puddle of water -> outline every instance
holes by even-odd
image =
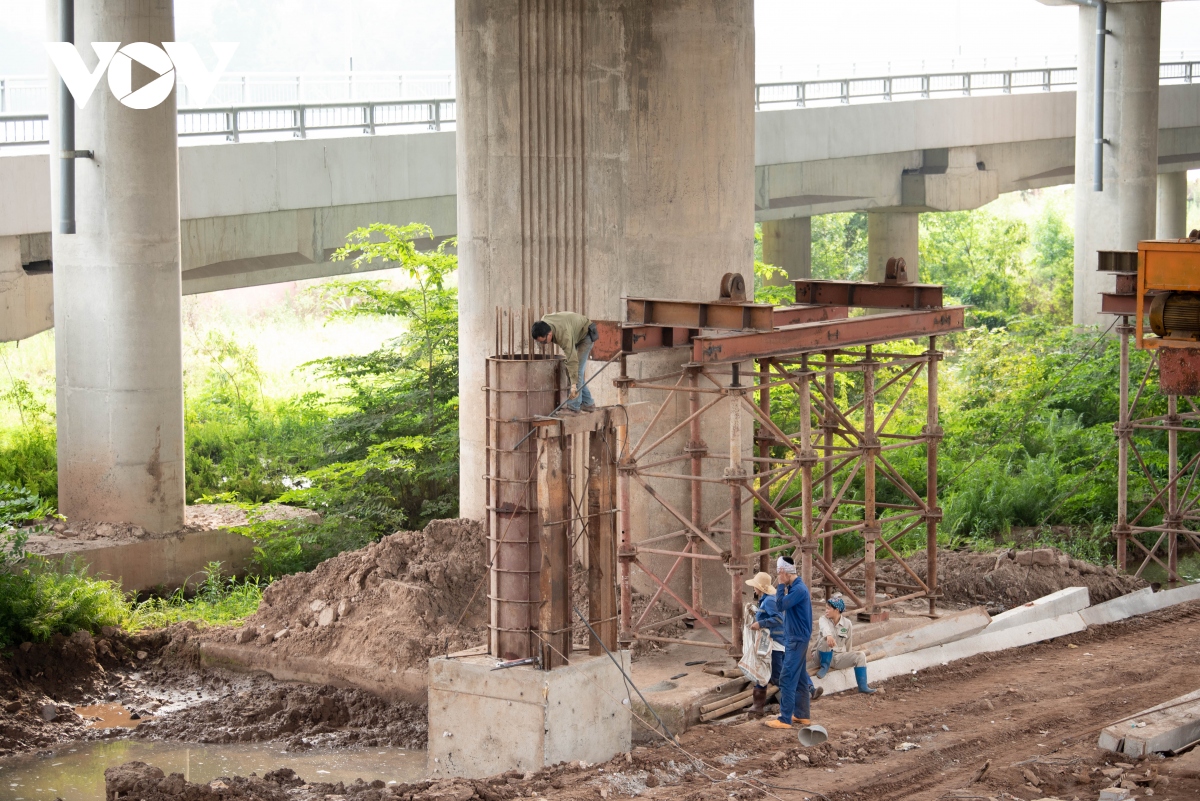
[[[1185,582],[1192,583],[1200,580],[1200,554],[1186,554],[1179,557],[1178,572]],[[1167,571],[1156,562],[1151,561],[1142,573],[1142,578],[1149,582],[1157,582],[1163,584],[1166,590]],[[1140,562],[1134,562],[1132,547],[1129,561],[1131,572]],[[1159,556],[1166,562],[1165,554],[1160,552]]]
[[[122,728],[135,728],[144,720],[148,719],[153,716],[145,715],[136,720],[132,718],[132,712],[119,703],[103,703],[87,706],[76,707],[74,711],[86,721],[87,727],[99,729]]]
[[[384,748],[324,750],[296,753],[284,752],[279,744],[202,745],[152,741],[114,740],[66,745],[49,756],[26,755],[0,759],[0,798],[16,801],[52,801],[57,797],[74,801],[104,801],[104,769],[137,760],[156,766],[168,774],[177,771],[193,782],[207,782],[222,776],[258,774],[285,767],[295,770],[298,775],[309,782],[351,783],[359,777],[368,782],[377,779],[402,783],[417,781],[425,777],[425,751]]]

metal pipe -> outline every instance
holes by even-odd
[[[76,234],[75,205],[75,115],[74,99],[60,75],[59,108],[59,140],[60,156],[59,161],[60,179],[58,232],[64,234]],[[59,0],[59,39],[63,42],[74,43],[74,0]]]
[[[1094,173],[1093,187],[1096,192],[1103,192],[1103,171],[1104,119],[1105,58],[1107,5],[1106,0],[1070,0],[1079,5],[1096,9],[1097,15],[1095,55],[1094,118],[1093,138],[1094,142]]]

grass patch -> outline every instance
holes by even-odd
[[[194,621],[207,625],[230,625],[239,623],[257,611],[264,590],[269,583],[256,577],[239,580],[231,576],[225,576],[220,562],[210,562],[204,571],[205,577],[194,596],[188,598],[182,588],[167,597],[154,597],[132,605],[126,627],[133,630],[164,627],[182,621]]]

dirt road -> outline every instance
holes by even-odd
[[[1120,781],[1133,790],[1133,798],[1200,799],[1200,753],[1167,759],[1158,755],[1132,763],[1095,747],[1100,728],[1198,687],[1196,643],[1200,635],[1200,602],[1013,651],[967,660],[887,682],[876,695],[843,694],[817,701],[814,718],[830,730],[830,742],[814,748],[800,748],[794,733],[768,729],[756,720],[693,728],[680,737],[680,745],[641,747],[601,765],[564,765],[522,775],[515,772],[483,780],[447,780],[404,785],[358,784],[351,786],[306,783],[289,772],[220,782],[220,798],[364,801],[497,801],[529,796],[594,801],[633,797],[679,801],[724,801],[728,799],[827,799],[831,801],[932,801],[939,798],[1096,800],[1101,789]],[[136,796],[156,801],[186,801],[210,790],[146,775],[147,767],[132,765],[112,772],[109,791],[152,787],[158,790]],[[906,742],[920,747],[896,750]]]
[[[1192,604],[998,655],[978,657],[886,683],[877,695],[841,694],[815,703],[814,719],[830,730],[830,742],[819,749],[798,749],[793,734],[765,729],[758,722],[689,731],[682,738],[684,747],[717,768],[735,761],[739,754],[749,755],[732,766],[740,775],[759,769],[772,774],[763,781],[782,787],[803,787],[834,799],[909,800],[974,797],[1092,799],[1113,780],[1099,772],[1122,760],[1095,747],[1099,730],[1112,722],[1200,687],[1196,644],[1200,636],[1200,604]],[[1159,776],[1153,798],[1200,799],[1200,775],[1181,766],[1192,759],[1165,760],[1155,756],[1126,771],[1127,781],[1153,770]],[[689,798],[677,788],[664,786],[650,790],[647,797]],[[767,788],[782,798],[820,797],[810,793]],[[659,759],[680,757],[673,748],[654,748]],[[921,748],[895,751],[902,742],[914,742]],[[988,769],[979,781],[971,781],[986,764]]]

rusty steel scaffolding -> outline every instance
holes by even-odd
[[[1186,526],[1200,524],[1200,411],[1193,396],[1166,392],[1167,414],[1137,417],[1138,410],[1155,378],[1161,378],[1162,355],[1171,355],[1168,349],[1147,350],[1149,361],[1131,398],[1130,344],[1136,330],[1127,315],[1116,329],[1120,344],[1119,420],[1114,428],[1118,441],[1117,519],[1113,531],[1116,541],[1118,569],[1129,572],[1128,556],[1131,543],[1137,553],[1137,566],[1132,575],[1140,577],[1153,561],[1162,568],[1170,585],[1183,581],[1179,571],[1179,543],[1181,538],[1200,552],[1200,534]],[[1168,447],[1167,474],[1165,482],[1148,464],[1134,437],[1138,432],[1165,434]],[[1142,476],[1152,494],[1147,502],[1137,505],[1130,516],[1129,479],[1131,474]],[[1191,440],[1195,453],[1184,463],[1180,463],[1181,436]],[[1148,525],[1146,520],[1161,512],[1161,523]],[[1147,547],[1139,535],[1152,537],[1153,543]],[[1166,563],[1159,556],[1165,550]],[[1180,409],[1181,398],[1186,407]]]
[[[653,631],[681,620],[707,631],[706,639],[686,642],[741,652],[743,582],[752,565],[765,569],[771,556],[789,550],[799,557],[801,576],[810,587],[818,580],[827,593],[840,590],[850,605],[871,620],[886,616],[889,605],[925,597],[934,615],[937,597],[937,449],[942,434],[937,415],[937,335],[963,329],[962,307],[940,308],[940,290],[919,285],[862,285],[873,306],[900,310],[847,319],[845,311],[810,316],[811,322],[724,333],[689,332],[693,359],[676,372],[638,380],[629,376],[627,351],[621,354],[621,376],[616,380],[621,404],[627,404],[632,390],[662,396],[649,424],[635,439],[627,427],[618,426],[618,506],[620,510],[620,642],[678,640]],[[669,531],[634,532],[631,517],[634,493],[644,493],[676,523]],[[925,447],[926,494],[916,492],[893,465],[892,451]],[[897,555],[895,540],[923,527],[928,554],[924,579]],[[703,563],[720,563],[729,575],[728,607],[706,608]],[[784,431],[772,416],[772,397],[795,392],[799,431]],[[841,534],[861,537],[863,556],[839,568],[833,561],[833,538]],[[900,412],[924,383],[926,407],[919,432],[895,430],[906,416]],[[883,598],[876,575],[877,550],[894,557],[906,580],[885,582],[894,594]],[[629,299],[627,308],[638,310],[633,325],[679,325],[688,304],[675,301],[672,315],[655,323],[642,300]],[[702,423],[720,413],[728,416],[728,442],[712,450],[701,437]],[[632,581],[635,570],[647,578],[654,591],[635,620]],[[680,508],[666,497],[665,482],[685,482],[689,487],[687,508]],[[887,343],[914,338],[927,339],[926,350],[912,354]],[[650,619],[659,600],[673,601],[682,611],[664,619]],[[686,396],[687,416],[669,425],[663,416]],[[659,448],[687,433],[683,447],[663,458]],[[673,586],[684,568],[690,576],[690,598]],[[747,453],[743,429],[751,423],[756,428],[752,452]],[[797,295],[813,299],[813,282],[797,282]],[[854,300],[854,292],[828,292],[842,304]],[[876,499],[882,484],[890,485],[893,502]],[[728,496],[711,515],[713,493]],[[704,469],[706,464],[721,465],[720,477]],[[728,636],[719,624],[729,620]]]

